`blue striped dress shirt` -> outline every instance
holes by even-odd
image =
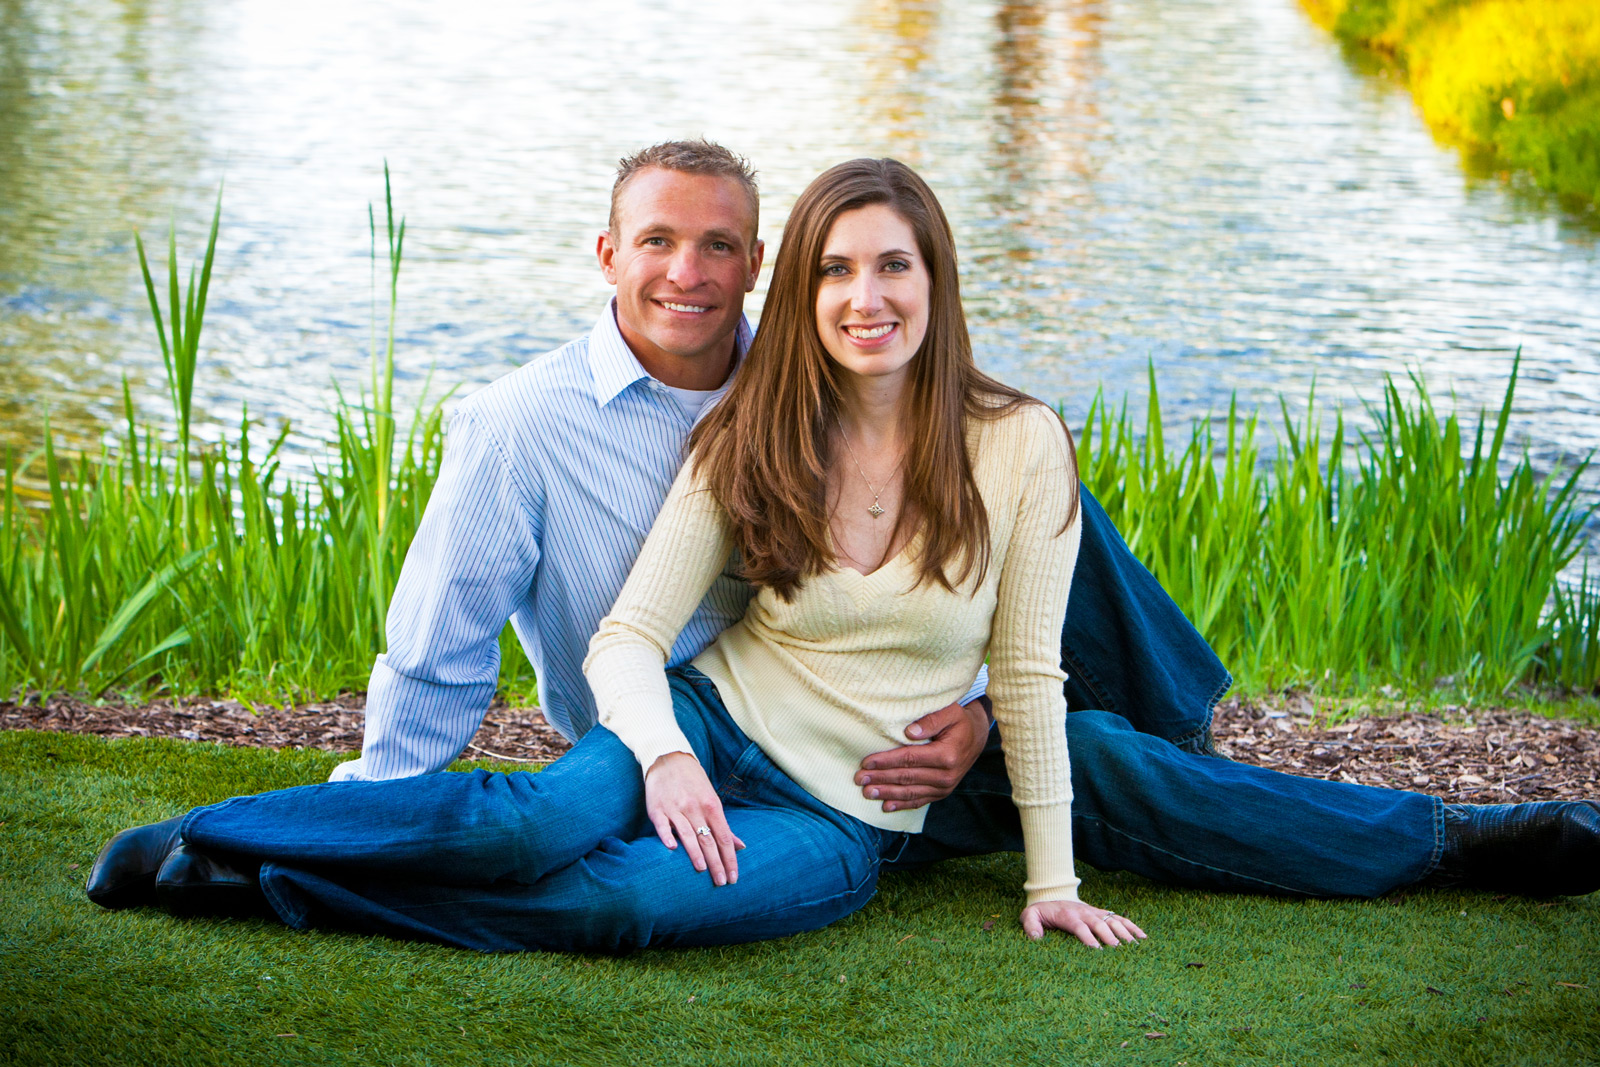
[[[580,738],[597,720],[596,704],[580,669],[590,639],[620,591],[681,464],[691,421],[667,387],[650,377],[623,340],[609,301],[591,333],[533,361],[463,400],[452,415],[443,467],[398,580],[387,618],[388,652],[378,655],[369,684],[362,755],[335,768],[331,780],[378,780],[440,771],[472,740],[496,689],[500,661],[498,637],[509,617],[536,673],[544,716],[568,739]],[[669,667],[689,661],[743,614],[752,593],[729,566],[711,588],[672,648]],[[742,318],[735,338],[741,360],[753,333]],[[982,674],[971,695],[982,693]]]

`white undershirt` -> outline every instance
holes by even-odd
[[[660,383],[672,395],[691,423],[695,423],[703,412],[713,400],[720,398],[727,390],[731,382],[731,378],[720,387],[710,390],[694,390],[676,387]]]

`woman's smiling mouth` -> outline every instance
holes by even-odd
[[[843,327],[848,336],[857,341],[877,341],[885,338],[896,329],[897,324],[892,323],[867,326],[853,326],[847,325]]]

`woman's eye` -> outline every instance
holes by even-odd
[[[828,277],[837,277],[844,276],[847,272],[845,267],[841,264],[828,264],[822,268],[822,275]]]
[[[884,268],[887,271],[896,273],[906,271],[910,269],[910,265],[902,260],[892,260],[885,263]]]

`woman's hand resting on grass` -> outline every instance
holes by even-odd
[[[731,830],[726,820],[721,802],[699,762],[693,755],[680,752],[660,756],[645,775],[646,808],[649,817],[666,847],[676,849],[679,839],[697,871],[710,871],[713,883],[719,886],[736,882],[738,877],[736,851],[746,846]]]
[[[1049,901],[1030,905],[1021,912],[1020,920],[1026,934],[1033,939],[1043,938],[1046,929],[1057,929],[1075,936],[1087,946],[1098,948],[1143,939],[1147,936],[1138,926],[1124,916],[1078,901]]]

